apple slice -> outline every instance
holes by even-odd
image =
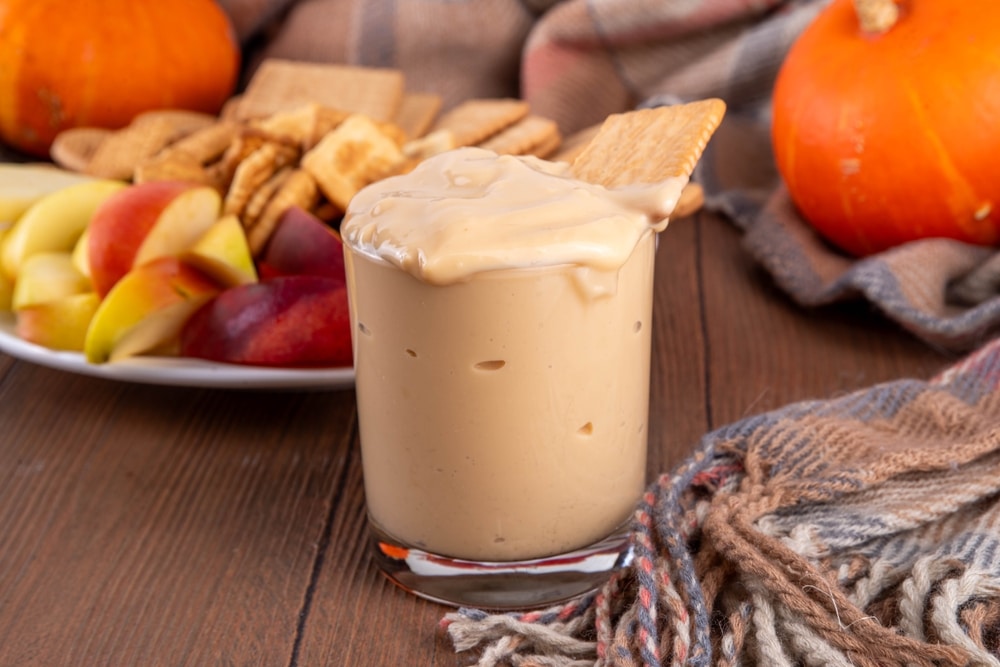
[[[7,276],[6,272],[0,266],[0,311],[10,311],[12,304],[12,300],[14,280]],[[12,225],[9,223],[0,222],[0,248],[3,248],[3,240]]]
[[[13,282],[0,270],[0,311],[10,311],[12,308]]]
[[[259,283],[240,286],[226,290],[192,316],[181,331],[180,350],[181,355],[229,363],[268,366],[349,366],[352,362],[351,334],[346,289],[342,281],[328,277],[299,275],[280,277]]]
[[[29,256],[23,263],[13,289],[12,302],[12,309],[16,311],[22,308],[59,299],[76,294],[92,291],[89,279],[80,273],[74,264],[70,252],[42,252]]]
[[[258,278],[256,268],[243,226],[235,215],[227,215],[216,221],[192,247],[181,255],[182,259],[227,287],[256,282]]]
[[[88,362],[95,363],[120,360],[159,348],[175,340],[187,319],[199,308],[219,293],[221,288],[198,270],[173,256],[159,258],[135,268],[120,279],[103,299],[92,320],[85,339],[84,352]]]
[[[0,222],[13,222],[22,215],[32,205],[45,196],[63,188],[83,182],[93,180],[93,177],[59,168],[48,164],[23,164],[5,163],[0,165]]]
[[[83,351],[85,339],[89,325],[101,301],[95,292],[91,291],[25,307],[17,311],[16,318],[15,333],[22,339],[54,350]]]
[[[90,279],[91,275],[89,261],[89,225],[83,232],[74,247],[71,254],[74,265],[80,273]]]
[[[54,191],[39,199],[19,217],[4,238],[0,254],[0,263],[8,278],[16,279],[21,263],[29,256],[38,252],[51,251],[70,251],[90,221],[98,207],[108,198],[126,187],[125,182],[104,180],[89,180]]]
[[[338,234],[313,214],[299,207],[289,207],[281,217],[260,259],[259,268],[262,280],[276,276],[299,275],[312,275],[325,276],[346,282],[344,266],[343,246]]]
[[[160,257],[179,255],[197,241],[219,217],[221,208],[221,196],[214,188],[189,182],[171,181],[151,181],[128,187],[112,196],[95,212],[88,231],[88,261],[90,273],[96,291],[102,296],[108,294],[114,284],[132,269]]]

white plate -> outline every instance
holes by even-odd
[[[80,353],[56,351],[24,341],[16,336],[12,316],[3,313],[0,317],[0,350],[10,356],[43,366],[79,374],[115,380],[150,384],[215,388],[254,389],[339,389],[354,387],[354,368],[327,368],[305,369],[279,368],[225,364],[180,357],[137,357],[109,364],[89,364]]]

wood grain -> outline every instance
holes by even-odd
[[[353,398],[350,392],[308,395],[231,393],[120,385],[62,374],[18,363],[0,385],[4,434],[0,467],[0,665],[288,664],[320,543],[351,454]]]
[[[332,665],[468,665],[474,656],[456,655],[435,627],[446,609],[399,591],[374,571],[366,548],[363,492],[353,392],[239,392],[128,385],[56,372],[0,356],[0,665],[253,665],[290,667]],[[953,361],[902,332],[862,303],[807,312],[791,303],[741,252],[738,233],[724,220],[704,213],[672,224],[661,237],[657,260],[650,407],[650,478],[683,460],[705,432],[744,416],[807,398],[825,398],[895,377],[928,377]]]

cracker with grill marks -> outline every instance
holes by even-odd
[[[289,208],[298,207],[310,212],[317,204],[320,194],[316,181],[309,173],[300,168],[291,168],[288,176],[284,179],[266,205],[260,215],[250,227],[247,233],[248,243],[254,256],[260,255],[277,226],[282,216]]]
[[[257,189],[281,169],[298,161],[299,152],[296,148],[279,142],[268,141],[248,155],[237,167],[234,173],[232,182],[225,196],[223,210],[225,214],[241,215]]]
[[[350,200],[359,189],[375,181],[397,172],[406,160],[394,136],[383,131],[382,125],[363,115],[354,114],[329,133],[312,149],[305,154],[301,161],[301,167],[315,178],[323,195],[341,210],[345,210]]]

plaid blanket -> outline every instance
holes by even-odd
[[[634,517],[634,564],[596,594],[559,607],[522,614],[490,614],[468,609],[449,614],[442,623],[460,651],[484,644],[481,664],[582,665],[838,665],[845,666],[996,665],[1000,660],[1000,438],[1000,342],[996,340],[930,381],[898,380],[827,401],[802,402],[739,421],[706,435],[690,459],[649,488]]]

